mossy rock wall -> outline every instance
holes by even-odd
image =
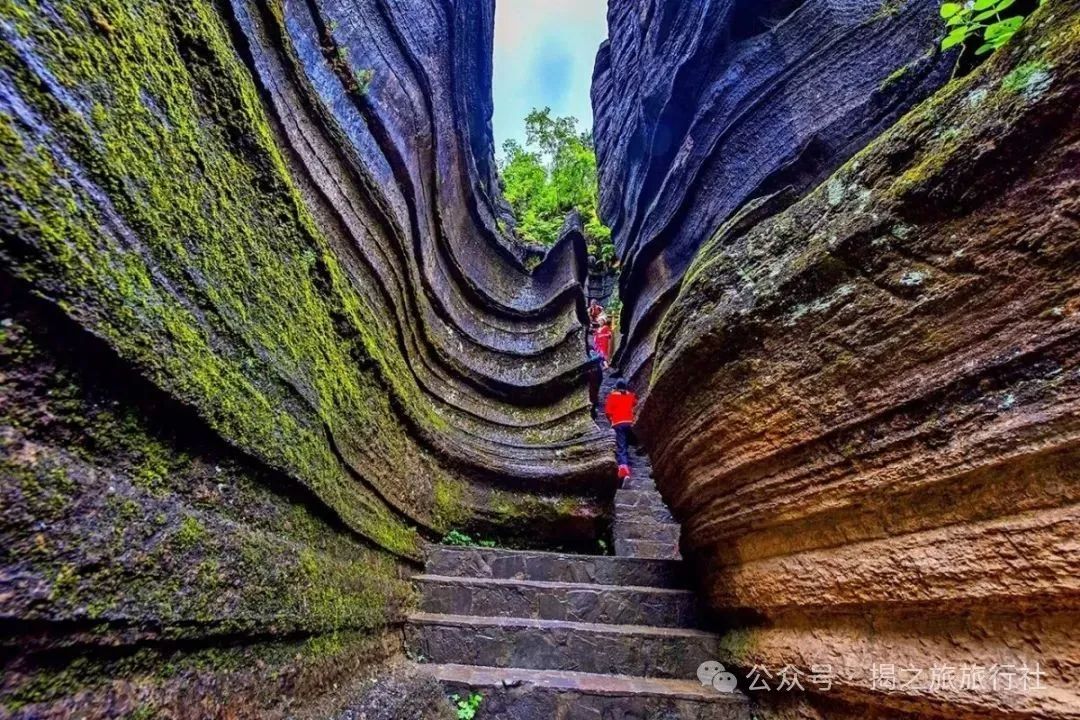
[[[1076,712],[1080,503],[1080,231],[1080,41],[1080,3],[1047,1],[1008,44],[969,76],[950,82],[789,209],[777,211],[767,199],[722,229],[700,250],[663,325],[638,428],[648,440],[659,484],[683,525],[683,553],[697,566],[709,603],[736,628],[725,636],[723,662],[745,670],[758,666],[832,680],[807,684],[804,693],[760,692],[757,717],[906,718],[1070,717]]]
[[[382,640],[412,601],[404,577],[420,557],[422,543],[458,526],[517,533],[526,519],[534,538],[572,532],[580,543],[599,533],[610,468],[609,445],[590,422],[582,376],[584,247],[572,234],[530,272],[523,265],[524,251],[499,231],[490,128],[492,3],[480,0],[451,4],[309,1],[0,0],[0,283],[3,287],[0,394],[4,513],[0,611],[11,628],[2,702],[26,714],[74,711],[112,715],[181,700],[184,686],[223,698],[204,682],[233,684],[238,712],[254,712],[277,686],[310,691],[318,663],[345,669],[362,654],[377,659],[393,649]]]

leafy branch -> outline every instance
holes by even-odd
[[[947,2],[942,4],[940,13],[950,31],[942,41],[941,48],[945,50],[961,45],[966,46],[974,38],[982,42],[975,50],[975,56],[981,56],[993,52],[1007,43],[1019,29],[1026,17],[1026,13],[1005,15],[1017,0],[970,0],[964,3]],[[1043,4],[1044,0],[1040,0],[1039,5]]]

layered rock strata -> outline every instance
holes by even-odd
[[[777,202],[790,202],[821,180],[948,77],[949,66],[936,51],[941,24],[937,0],[888,1],[876,0],[704,0],[700,2],[664,2],[660,0],[611,0],[608,13],[609,39],[597,56],[592,94],[601,192],[601,215],[610,226],[623,264],[620,286],[624,304],[619,362],[626,375],[646,382],[659,322],[678,290],[683,276],[700,245],[750,200],[779,192]]]
[[[594,544],[610,492],[608,443],[590,422],[580,368],[584,355],[584,245],[571,231],[532,272],[524,268],[525,251],[499,230],[505,207],[495,191],[490,120],[491,1],[425,4],[392,0],[159,1],[75,0],[61,2],[0,1],[0,280],[3,308],[0,438],[3,450],[0,609],[5,625],[4,707],[29,717],[112,716],[184,705],[193,718],[219,712],[266,717],[265,704],[333,682],[361,659],[384,656],[382,629],[399,621],[413,597],[402,577],[419,557],[419,544],[457,526]]]
[[[726,660],[744,667],[793,668],[807,676],[829,668],[832,687],[810,686],[808,694],[762,693],[758,699],[780,717],[1065,718],[1077,715],[1080,647],[1080,551],[1080,371],[1080,5],[1045,3],[1004,50],[967,78],[949,83],[792,207],[757,223],[732,221],[699,251],[660,333],[651,387],[644,401],[640,430],[649,439],[657,481],[683,527],[683,551],[697,566],[710,604],[737,627],[725,637]]]

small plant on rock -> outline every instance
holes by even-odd
[[[468,547],[472,546],[474,543],[473,539],[468,535],[456,529],[451,531],[442,539],[442,544],[446,545]]]
[[[442,539],[442,544],[446,545],[464,547],[474,547],[493,548],[497,545],[494,540],[483,540],[475,539],[471,536],[454,528]]]
[[[374,77],[374,70],[370,68],[365,68],[355,72],[356,87],[356,91],[362,95],[366,95],[369,90]]]
[[[969,0],[963,3],[949,2],[942,3],[940,12],[950,31],[942,41],[941,48],[946,50],[959,45],[965,45],[973,39],[981,40],[981,44],[975,49],[975,55],[979,56],[987,54],[1001,47],[1009,41],[1025,20],[1027,13],[1012,9],[1017,0]]]
[[[467,699],[463,699],[460,695],[456,694],[452,695],[451,699],[455,706],[458,720],[473,720],[483,700],[482,694],[478,693],[472,693]]]

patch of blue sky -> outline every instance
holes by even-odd
[[[592,113],[590,95],[592,70],[599,45],[607,37],[606,0],[496,0],[496,14],[493,67],[494,133],[497,152],[501,153],[502,143],[510,138],[524,143],[524,118],[534,108],[550,107],[556,116],[576,116],[581,130],[592,128]]]

